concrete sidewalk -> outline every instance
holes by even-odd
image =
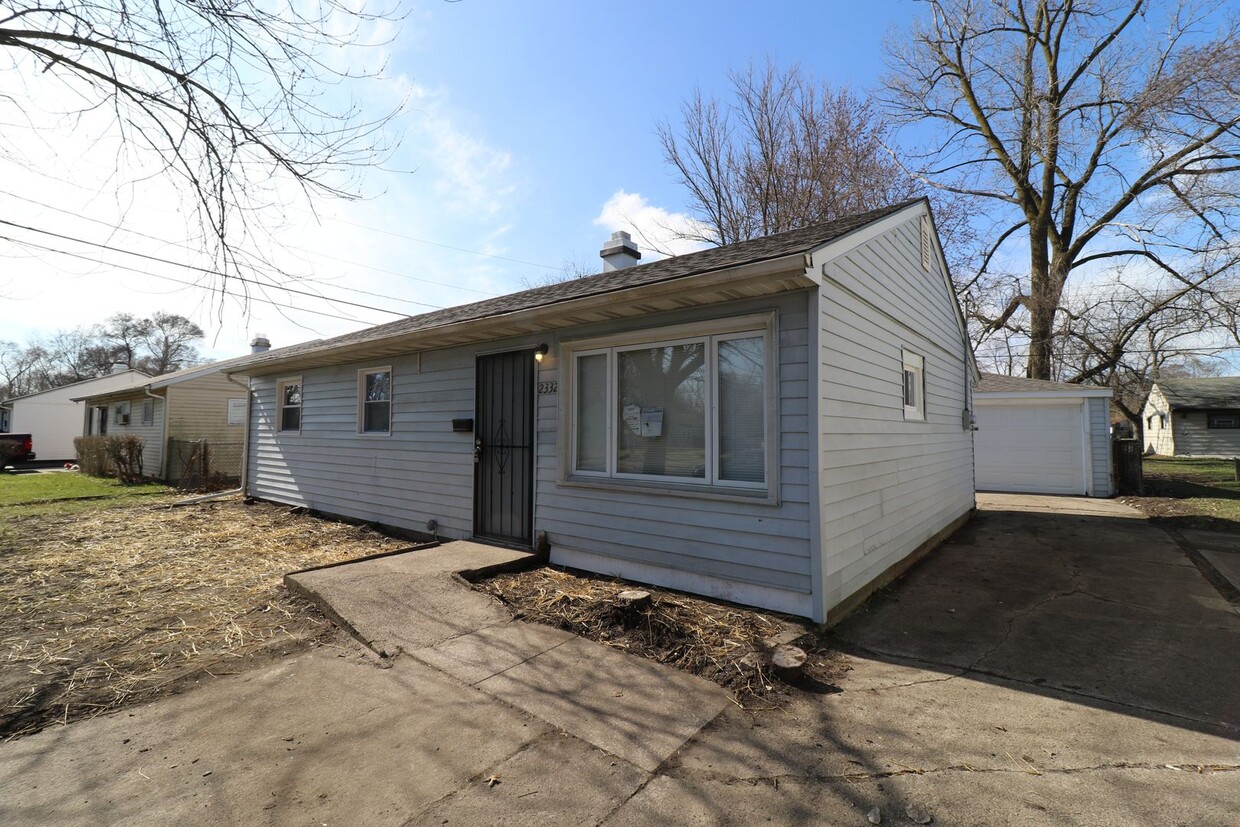
[[[550,627],[516,621],[497,600],[471,588],[461,576],[529,566],[529,553],[460,541],[432,548],[286,576],[288,586],[312,600],[365,645],[385,657],[405,654],[647,771],[653,771],[728,705],[728,694],[716,684]]]

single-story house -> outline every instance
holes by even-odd
[[[0,403],[5,415],[1,433],[31,433],[35,452],[40,460],[69,461],[76,457],[73,439],[81,434],[83,411],[83,404],[77,399],[85,394],[127,390],[150,380],[148,375],[138,370],[125,370],[100,377],[84,380],[44,391],[11,398]]]
[[[87,406],[78,423],[79,435],[136,435],[142,438],[144,474],[176,483],[186,471],[184,465],[193,452],[187,445],[207,439],[217,460],[214,470],[224,476],[239,477],[244,449],[248,389],[245,382],[229,378],[226,369],[270,348],[264,337],[254,339],[250,355],[193,367],[151,379],[135,387],[76,397]]]
[[[978,491],[1013,492],[1111,497],[1115,492],[1112,469],[1109,409],[1113,391],[1106,388],[983,373],[974,393],[976,429],[974,444],[976,485]]]
[[[1153,385],[1142,411],[1145,449],[1147,453],[1170,456],[1214,455],[1219,456],[1240,456],[1240,377],[1213,377],[1160,380]]]
[[[438,535],[547,550],[553,563],[832,622],[963,524],[974,510],[970,392],[976,369],[927,202],[920,199],[811,227],[640,265],[640,254],[626,233],[615,233],[603,252],[602,274],[435,312],[254,357],[229,371],[249,377],[251,392],[245,491],[259,498]]]

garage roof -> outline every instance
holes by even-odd
[[[1113,394],[1109,388],[1033,379],[998,374],[982,373],[980,381],[975,389],[975,393],[993,397],[1015,398],[1030,397],[1063,396],[1094,397],[1110,398]]]
[[[1240,408],[1240,377],[1214,377],[1203,378],[1160,380],[1155,385],[1167,400],[1171,410],[1189,410],[1231,408]]]

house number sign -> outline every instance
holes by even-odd
[[[552,381],[548,382],[538,382],[537,391],[540,394],[553,394],[558,393],[558,382]]]

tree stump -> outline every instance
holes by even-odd
[[[648,607],[652,602],[652,595],[648,592],[640,590],[625,590],[616,595],[616,601],[617,605],[625,608],[640,609]]]
[[[791,678],[799,675],[807,659],[806,653],[800,648],[788,645],[780,645],[771,653],[771,663],[779,675],[784,678]]]

